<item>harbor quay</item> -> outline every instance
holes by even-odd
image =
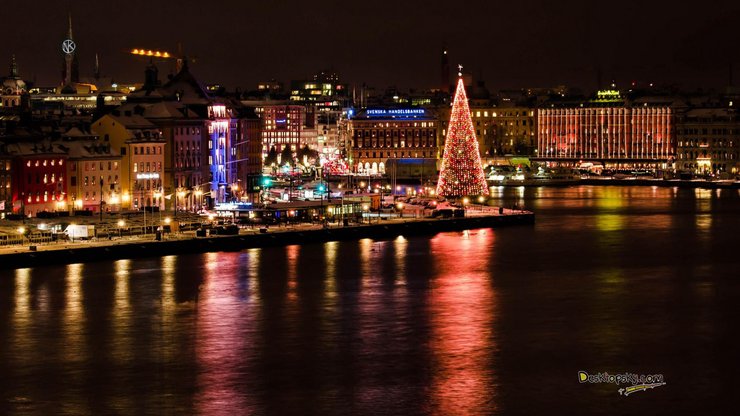
[[[117,237],[112,236],[73,241],[53,242],[30,245],[0,246],[0,269],[10,269],[36,266],[40,264],[68,264],[141,257],[162,256],[177,254],[223,251],[236,251],[250,248],[370,238],[375,239],[387,239],[399,236],[428,235],[441,232],[462,231],[471,229],[534,224],[535,213],[524,210],[479,206],[461,210],[465,214],[446,218],[438,218],[396,215],[366,214],[360,223],[301,223],[276,226],[239,227],[237,233],[232,235],[221,235],[209,232],[189,231],[166,233],[158,239],[159,235],[151,234]]]

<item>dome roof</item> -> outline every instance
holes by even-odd
[[[26,91],[26,85],[24,81],[19,78],[10,77],[6,77],[2,79],[2,95],[20,95]]]
[[[11,60],[10,69],[10,76],[2,78],[2,89],[1,93],[4,95],[20,95],[26,92],[26,84],[18,75],[18,70],[15,58],[15,55],[13,55]]]

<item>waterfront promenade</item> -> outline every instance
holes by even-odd
[[[467,208],[465,217],[443,218],[424,218],[407,214],[401,215],[367,215],[362,222],[345,226],[339,223],[315,224],[309,223],[240,228],[238,235],[211,235],[204,237],[197,237],[194,231],[164,234],[160,242],[151,234],[105,238],[96,238],[89,240],[6,246],[0,248],[0,269],[35,266],[41,264],[60,264],[124,258],[218,251],[231,251],[257,247],[367,238],[383,239],[403,235],[433,234],[438,232],[534,223],[534,213],[528,211],[476,206]]]

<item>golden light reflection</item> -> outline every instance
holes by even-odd
[[[324,244],[325,259],[326,265],[326,278],[325,282],[326,286],[326,292],[327,298],[332,298],[336,296],[336,263],[338,252],[338,245],[340,244],[336,241],[332,241]]]
[[[13,348],[14,350],[11,356],[18,360],[25,362],[31,359],[32,349],[30,345],[33,338],[33,327],[30,303],[30,284],[31,280],[30,269],[24,268],[15,270],[15,308],[13,316],[13,323],[14,329],[12,339],[4,339],[0,341]]]
[[[494,233],[475,232],[462,239],[458,233],[441,233],[430,241],[437,274],[433,280],[430,294],[431,334],[431,351],[435,368],[432,372],[435,376],[432,387],[432,402],[437,414],[491,414],[496,407],[495,377],[491,360],[497,347],[493,341],[497,303],[485,261],[480,260],[491,255],[490,249],[493,245]]]
[[[259,272],[259,258],[261,254],[261,249],[257,248],[247,249],[247,276],[249,280],[250,290],[250,294],[249,299],[255,301],[259,301],[259,278],[258,280]]]
[[[698,232],[699,238],[703,241],[709,240],[710,234],[710,230],[712,226],[712,216],[711,212],[706,214],[697,214],[695,217],[695,227]]]
[[[297,285],[298,263],[298,259],[300,251],[300,245],[291,245],[286,247],[285,247],[287,263],[288,281],[287,280],[288,288],[287,299],[292,302],[297,301]]]
[[[82,287],[84,264],[73,264],[67,265],[65,281],[66,285],[65,297],[66,301],[63,316],[63,321],[64,347],[63,355],[66,361],[83,361],[87,359],[87,347],[85,341],[85,335],[86,319],[83,306],[84,295]]]
[[[177,256],[173,255],[162,257],[161,261],[162,281],[162,302],[163,312],[173,312],[174,307],[176,306],[175,291],[175,277]]]
[[[30,284],[31,278],[30,273],[30,269],[25,268],[15,270],[15,306],[14,319],[17,324],[27,324],[30,318]]]
[[[406,285],[406,259],[408,243],[408,240],[402,236],[398,236],[393,242],[395,255],[396,267],[396,285]]]
[[[371,271],[371,258],[374,250],[373,246],[374,244],[373,240],[368,238],[364,238],[359,241],[360,251],[360,268],[362,284],[362,287],[368,287],[370,283]]]
[[[125,259],[114,262],[115,275],[114,306],[112,323],[115,342],[112,346],[112,356],[120,362],[124,362],[132,357],[130,345],[133,341],[131,333],[132,312],[130,302],[129,285],[131,266],[131,260]]]

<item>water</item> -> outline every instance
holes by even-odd
[[[364,240],[218,253],[22,269],[0,273],[0,415],[155,414],[365,414],[372,415],[443,414],[730,414],[738,364],[740,196],[736,190],[585,187],[495,189],[494,195],[505,205],[520,204],[538,213],[536,226],[478,230],[381,241]],[[667,385],[622,398],[613,384],[578,384],[577,371],[664,375]]]

